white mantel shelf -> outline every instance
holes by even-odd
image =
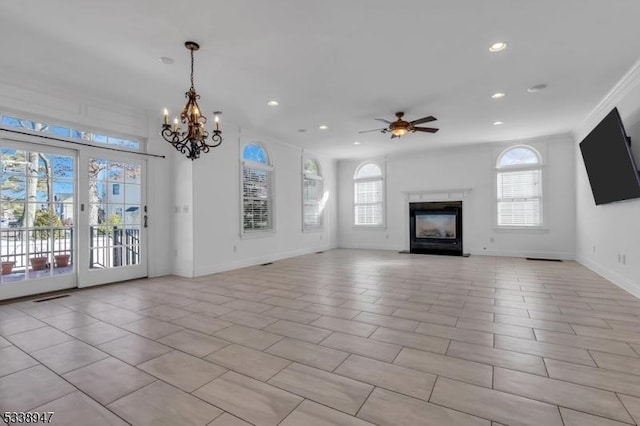
[[[443,201],[452,200],[461,201],[468,197],[469,194],[472,190],[472,188],[455,188],[451,189],[423,190],[401,191],[410,202],[431,201]]]

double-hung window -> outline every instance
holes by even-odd
[[[497,226],[502,227],[541,227],[543,223],[543,198],[542,187],[543,171],[541,158],[539,152],[528,146],[516,146],[503,151],[499,157],[497,163]]]
[[[266,150],[263,146],[257,143],[249,143],[243,146],[242,155],[242,174],[241,178],[242,196],[242,230],[244,234],[256,231],[268,231],[273,230],[273,202],[274,198],[273,179],[273,168]]]
[[[370,161],[359,166],[356,171],[354,177],[354,222],[355,226],[363,226],[380,227],[384,226],[384,182],[383,169],[377,164]]]
[[[318,162],[312,159],[306,159],[303,164],[303,230],[322,229],[323,225],[323,179]]]

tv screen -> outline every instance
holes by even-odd
[[[429,238],[452,239],[456,239],[456,213],[446,214],[433,214],[417,212],[415,216],[415,238]]]
[[[614,108],[585,138],[580,144],[580,147],[596,205],[600,205],[608,203],[640,197],[640,178],[623,124],[620,118],[617,108]]]

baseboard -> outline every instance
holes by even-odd
[[[250,258],[240,260],[217,265],[212,265],[201,268],[195,270],[193,277],[198,277],[218,273],[241,268],[253,266],[299,256],[315,253],[321,251],[329,250],[338,247],[334,245],[323,245],[321,246],[311,247],[303,249],[289,251]]]
[[[640,299],[640,283],[635,282],[631,279],[622,275],[615,271],[613,271],[594,261],[583,256],[577,256],[576,261],[582,265],[603,277],[634,296]]]
[[[348,243],[346,244],[339,244],[337,248],[348,249],[376,250],[399,251],[407,249],[403,246],[399,246],[380,244],[366,244],[368,243],[362,244],[359,243],[355,244]]]
[[[479,248],[467,250],[473,255],[486,256],[510,257],[527,258],[525,257],[542,258],[565,260],[575,260],[575,253],[567,252],[543,252],[519,250],[486,250]]]

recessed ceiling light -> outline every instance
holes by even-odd
[[[176,61],[174,59],[169,57],[164,57],[164,56],[159,58],[160,62],[167,65],[172,64]]]
[[[505,97],[506,95],[506,94],[502,92],[497,92],[499,93],[493,93],[495,94],[491,95],[491,98],[495,99],[499,99]]]
[[[538,84],[528,88],[527,91],[530,93],[532,93],[544,90],[545,89],[548,87],[547,84]]]
[[[328,128],[328,126],[326,125],[320,125],[319,128],[321,130],[327,130]]]
[[[359,145],[362,143],[358,141],[356,141],[355,140],[354,145]]]
[[[508,44],[505,42],[499,41],[501,42],[496,42],[490,45],[489,50],[491,52],[498,52],[504,50],[507,46]]]
[[[505,123],[501,121],[496,121],[492,124],[495,126],[501,125]]]
[[[271,100],[267,102],[267,105],[273,107],[278,106],[279,104],[279,102],[275,100]]]

